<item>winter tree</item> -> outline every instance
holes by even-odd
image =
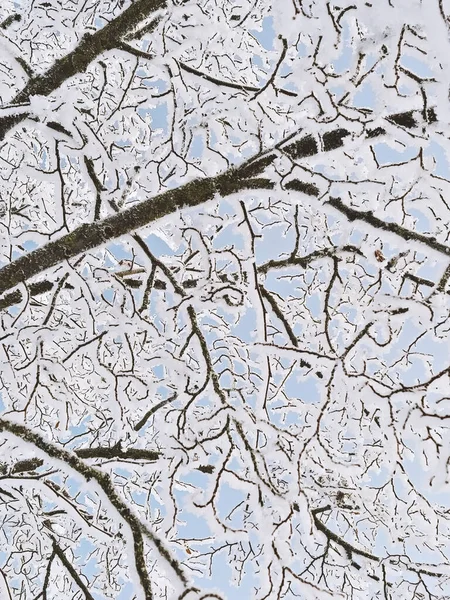
[[[170,0],[3,0],[0,9],[0,408],[0,598],[13,600],[254,599],[434,600],[450,598],[450,442],[450,318],[449,19],[445,0]]]

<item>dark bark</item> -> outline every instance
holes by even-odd
[[[83,224],[67,235],[21,257],[0,270],[0,294],[38,274],[64,261],[145,226],[180,209],[198,206],[212,199],[216,196],[223,197],[247,189],[271,189],[275,185],[270,179],[258,177],[266,167],[272,164],[277,155],[273,151],[260,154],[242,164],[214,177],[195,180],[175,189],[164,192],[129,209],[90,224]],[[375,227],[394,233],[406,240],[418,241],[443,254],[450,255],[450,248],[426,236],[414,232],[394,223],[387,223],[375,217],[369,212],[360,212],[345,206],[340,199],[331,199],[327,202],[346,216],[350,220],[360,219]],[[281,141],[276,147],[294,159],[310,156],[319,151],[317,142],[312,135],[307,135],[287,145]],[[319,190],[313,185],[294,180],[287,184],[287,188],[316,196]],[[342,137],[342,129],[335,129],[335,139]],[[5,298],[0,308],[12,303]],[[327,132],[330,141],[332,132]],[[18,297],[14,296],[14,301],[18,301]]]
[[[137,0],[122,13],[103,28],[91,35],[86,33],[76,48],[70,53],[56,61],[48,71],[41,75],[37,75],[30,78],[26,86],[16,95],[10,104],[20,104],[29,102],[31,96],[35,95],[48,96],[70,78],[84,71],[92,61],[96,59],[100,54],[117,46],[127,34],[152,13],[166,7],[166,0]],[[7,132],[17,124],[27,118],[29,114],[25,112],[19,115],[7,116],[0,119],[0,140],[4,138]]]
[[[347,206],[338,198],[330,198],[327,203],[340,212],[350,221],[361,220],[375,228],[393,233],[407,241],[413,241],[418,242],[439,253],[450,256],[450,247],[449,247],[433,238],[410,230],[396,223],[386,222],[376,216],[370,211],[359,211]]]

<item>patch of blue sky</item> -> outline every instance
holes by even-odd
[[[231,214],[231,215],[235,214],[235,205],[225,199],[220,202],[220,203],[218,207],[218,215],[223,216]]]
[[[402,54],[400,61],[401,65],[415,74],[420,77],[429,78],[434,76],[432,69],[424,62],[410,55],[406,54]]]
[[[258,55],[253,55],[252,58],[252,62],[254,65],[255,66],[259,68],[264,69],[264,64],[262,58]]]
[[[245,397],[245,403],[252,411],[256,410],[257,403],[257,399],[255,395],[246,394]],[[259,384],[261,380],[261,373],[256,371],[257,370],[253,369],[252,373],[249,377],[249,380],[254,383],[258,383]]]
[[[224,388],[228,388],[228,389],[232,387],[234,379],[231,375],[229,371],[224,371],[220,376],[220,385]],[[225,367],[226,369],[226,362],[228,361],[222,360],[218,364],[220,371],[220,367]],[[217,369],[217,365],[216,363],[216,367]]]
[[[366,82],[360,87],[356,93],[353,98],[353,105],[357,108],[367,108],[371,109],[375,108],[376,100],[376,94],[370,82]]]
[[[392,542],[391,540],[391,536],[388,532],[388,528],[381,525],[376,529],[376,534],[374,548],[374,552],[383,557],[386,556],[386,550],[391,551]]]
[[[105,289],[102,294],[102,296],[107,302],[111,304],[113,303],[116,292],[113,289],[109,288],[110,289]]]
[[[408,208],[408,212],[411,216],[415,218],[414,230],[420,233],[430,232],[430,222],[428,218],[421,210],[412,208]]]
[[[311,313],[313,317],[319,318],[323,311],[323,307],[322,294],[321,292],[317,292],[307,296],[305,300],[305,304],[308,309]]]
[[[284,426],[288,427],[294,425],[298,426],[302,426],[306,424],[305,421],[304,416],[297,410],[287,408],[283,408],[282,410],[278,411],[278,420],[275,424],[280,427]],[[277,414],[272,411],[272,415]],[[300,408],[300,402],[299,405]]]
[[[269,272],[266,277],[266,286],[269,291],[274,290],[284,298],[288,298],[290,296],[295,295],[295,288],[304,281],[301,279],[297,279],[301,274],[301,267],[290,267],[288,271],[283,269]],[[290,278],[280,276],[284,271],[285,273],[289,272]]]
[[[300,40],[297,44],[297,53],[299,57],[303,58],[308,56],[312,53],[311,52],[307,45],[305,44]]]
[[[346,91],[344,86],[330,86],[329,91],[329,92],[335,96],[335,101],[339,101],[346,92]]]
[[[288,88],[293,86],[295,87],[293,82],[290,82],[289,77],[292,73],[292,70],[290,66],[286,64],[282,64],[278,71],[278,73],[279,81],[283,80],[283,88]]]
[[[49,159],[47,151],[45,147],[42,150],[41,155],[40,162],[39,164],[41,169],[45,170],[47,167],[48,161]]]
[[[348,25],[345,21],[342,31],[343,32],[341,44],[341,51],[337,59],[332,62],[333,67],[336,74],[342,74],[347,71],[350,67],[352,63],[354,50],[349,42],[351,37],[350,30]]]
[[[373,148],[378,162],[381,166],[393,164],[403,163],[413,159],[417,156],[417,148],[411,147],[407,147],[402,150],[398,150],[387,144],[389,143],[381,142],[374,145]]]
[[[266,50],[272,50],[276,36],[273,23],[273,16],[268,16],[263,18],[262,22],[262,26],[261,30],[250,29],[250,32]]]
[[[155,376],[156,377],[161,379],[164,377],[165,373],[164,366],[161,364],[157,365],[153,365],[152,367],[152,371]],[[167,391],[165,387],[160,387],[159,389],[158,387],[158,392],[163,393]]]
[[[287,372],[292,366],[293,361],[292,360],[290,361],[280,361],[278,365],[280,369],[284,370],[282,371],[277,373],[276,371],[274,374],[272,384],[275,388],[281,384],[284,384],[284,380]]]
[[[150,233],[145,239],[148,246],[151,251],[156,257],[169,256],[174,256],[174,251],[170,247],[161,237],[154,233]]]
[[[344,305],[339,309],[341,313],[345,314],[347,318],[351,323],[355,323],[358,315],[358,311],[352,306],[348,305]]]
[[[189,158],[194,159],[200,159],[204,155],[205,147],[204,136],[201,134],[195,134],[192,140],[189,151]]]
[[[217,249],[226,247],[230,248],[232,247],[236,250],[240,251],[244,250],[245,245],[245,241],[243,237],[240,233],[236,231],[236,227],[234,223],[230,223],[229,225],[225,225],[221,231],[214,237],[213,242],[213,248]]]
[[[344,456],[345,457],[343,459],[347,462],[352,462],[353,460],[351,456],[355,454],[355,450],[357,447],[354,441],[349,439],[345,440],[344,438],[341,438],[343,441],[341,448],[341,452]]]
[[[312,375],[305,375],[304,370],[297,369],[289,376],[283,389],[290,398],[298,398],[306,404],[314,404],[321,401],[321,394],[318,386],[316,377]]]
[[[238,151],[238,155],[236,155],[236,151],[232,152],[227,152],[226,155],[230,163],[235,164],[240,164],[244,159],[252,157],[255,153],[255,145],[253,140],[243,140],[239,138],[235,137],[234,141],[230,138],[233,136],[229,136],[230,141],[235,147]]]
[[[179,481],[192,485],[200,489],[206,489],[209,482],[214,475],[207,474],[197,470],[192,470],[185,473],[179,477]],[[200,464],[205,464],[216,465],[218,461],[212,460],[210,455],[210,457]]]
[[[369,71],[375,64],[379,59],[380,58],[378,54],[367,54],[365,58],[365,62],[364,66],[365,72]]]
[[[131,492],[132,500],[133,498],[133,503],[137,505],[138,506],[143,507],[145,506],[147,502],[148,494],[146,491],[134,490],[136,491]]]
[[[222,481],[220,488],[216,505],[216,509],[220,519],[229,526],[234,528],[238,528],[242,526],[242,514],[239,514],[239,509],[235,511],[231,516],[230,513],[239,504],[246,500],[248,496],[248,492],[240,489],[236,489],[232,487],[227,483]]]
[[[133,260],[133,256],[130,245],[126,243],[120,243],[110,242],[107,247],[108,251],[118,260]],[[110,257],[106,252],[105,261],[105,267],[107,268],[116,267],[117,265]],[[169,247],[167,246],[169,254],[173,254]],[[163,245],[166,246],[166,244]]]
[[[424,363],[424,358],[422,354],[413,354],[418,351],[414,346],[409,355],[408,360],[401,361],[401,367],[402,385],[407,386],[416,385],[422,381],[426,381],[430,374]],[[404,348],[408,348],[411,343],[418,337],[418,329],[409,322],[408,325],[404,326],[398,339],[398,343],[393,345],[383,358],[387,364],[394,364],[404,353]],[[398,365],[393,370],[399,370]]]
[[[411,561],[421,563],[437,564],[435,565],[442,564],[442,555],[440,551],[432,549],[426,546],[422,539],[415,537],[405,539],[406,554]]]
[[[444,370],[448,365],[448,342],[446,341],[439,342],[429,336],[424,336],[415,344],[414,349],[415,352],[422,353],[426,355],[432,355],[427,358],[432,363],[434,374]],[[425,374],[424,379],[428,376]]]
[[[154,79],[148,76],[148,72],[144,68],[140,68],[137,72],[137,76],[142,77],[142,82],[144,86],[149,87],[156,87],[160,93],[164,93],[169,87],[169,83],[162,79]]]
[[[375,462],[366,472],[364,479],[362,480],[362,484],[366,487],[371,487],[378,488],[384,486],[390,479],[392,475],[392,470],[388,466],[382,465],[379,467]]]
[[[233,456],[232,456],[228,463],[227,468],[231,471],[238,473],[241,473],[243,469],[242,460],[235,455]]]
[[[405,96],[412,96],[415,94],[415,90],[411,87],[405,84],[400,84],[398,88],[398,91],[400,95]]]
[[[198,407],[210,408],[213,407],[215,408],[216,404],[214,399],[212,398],[203,396],[195,401],[195,405]]]
[[[304,330],[304,319],[297,316],[298,317],[294,317],[291,323],[291,326],[295,336],[299,337],[303,334]],[[287,340],[286,335],[283,340]],[[299,295],[297,292],[297,296]],[[302,311],[305,312],[307,311]]]
[[[86,561],[89,555],[96,550],[97,546],[88,539],[84,537],[81,540],[75,551],[75,557],[77,561],[82,562]]]
[[[190,512],[184,507],[179,510],[179,520],[177,524],[178,536],[182,538],[193,538],[198,539],[208,537],[210,537],[211,533],[204,515],[199,516]],[[178,489],[173,492],[177,506],[183,506],[184,502],[184,498],[186,494],[191,494],[193,490],[180,490]],[[205,497],[205,501],[209,500],[209,496]]]
[[[255,252],[257,264],[260,264],[269,260],[277,258],[284,253],[288,255],[291,253],[294,247],[295,239],[295,233],[292,227],[288,230],[285,224],[275,224],[275,225],[265,228],[263,238],[257,238],[255,244]]]
[[[345,176],[337,173],[337,168],[331,164],[319,164],[314,165],[313,169],[315,172],[323,174],[326,177],[332,178],[335,181],[341,181],[345,180]]]
[[[450,177],[450,167],[448,159],[445,151],[443,147],[435,141],[431,140],[426,148],[425,147],[424,154],[426,156],[432,156],[435,162],[433,173],[439,177],[448,178]]]
[[[166,134],[168,130],[168,119],[169,111],[167,103],[161,103],[154,107],[139,107],[137,110],[138,114],[143,118],[147,117],[148,114],[151,117],[152,129],[162,129]]]
[[[155,488],[153,488],[152,492],[147,496],[146,505],[150,509],[150,514],[154,517],[157,515],[164,517],[167,515],[167,509],[165,504],[163,500],[159,495],[160,494],[155,493]]]
[[[66,434],[67,439],[71,439],[75,435],[79,436],[82,434],[88,433],[88,425],[92,418],[93,417],[89,415],[81,421],[78,425],[71,423]],[[61,436],[61,439],[64,440],[64,436]]]
[[[128,581],[126,582],[125,582],[119,594],[116,598],[116,600],[129,600],[135,597],[134,590],[135,589],[133,583],[129,581]]]
[[[97,576],[102,572],[102,568],[99,564],[97,559],[95,555],[88,557],[88,555],[92,553],[95,548],[89,541],[84,538],[81,543],[76,552],[79,558],[78,563],[79,563],[79,567],[83,575],[89,579],[89,580]],[[92,547],[88,553],[82,553],[85,554],[83,557],[79,557],[79,549],[86,541]],[[103,596],[98,594],[99,598],[103,598]]]
[[[114,142],[117,147],[123,148],[132,146],[132,140],[130,139],[120,138],[122,139],[119,139]]]
[[[22,243],[22,247],[28,252],[29,252],[37,248],[38,246],[39,245],[35,242],[31,240],[27,240]]]
[[[210,145],[214,150],[214,148],[218,143],[218,139],[216,134],[213,129],[211,129],[209,130],[210,136]]]
[[[125,467],[116,465],[114,468],[114,472],[117,476],[125,478],[129,478],[131,474],[131,469],[126,469]]]
[[[77,479],[73,477],[69,477],[65,482],[66,485],[72,495],[76,495],[79,491],[80,492],[84,483],[82,479]],[[78,495],[77,500],[85,505],[85,500],[84,500]],[[52,480],[61,485],[62,483],[61,478],[58,482],[57,476],[54,480],[52,476]],[[88,512],[91,512],[88,506],[84,506]],[[83,492],[80,496],[84,496]]]

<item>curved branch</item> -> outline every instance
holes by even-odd
[[[87,482],[94,480],[99,486],[119,515],[129,526],[133,539],[135,564],[138,575],[147,600],[152,600],[151,585],[145,562],[143,537],[147,537],[153,544],[160,554],[171,567],[182,583],[186,586],[187,580],[177,560],[170,554],[156,534],[143,524],[116,492],[110,477],[95,467],[87,465],[75,454],[53,444],[23,425],[0,418],[0,432],[5,431],[22,440],[34,446],[50,458],[60,460],[84,478]]]
[[[65,56],[57,60],[44,74],[31,77],[25,87],[16,95],[10,104],[20,104],[29,101],[32,95],[48,96],[67,80],[84,71],[92,61],[105,51],[113,48],[121,43],[122,38],[146,18],[154,12],[166,8],[167,4],[166,0],[136,0],[122,13],[101,29],[92,34],[86,33],[76,48]],[[0,119],[0,141],[12,127],[27,118],[27,112],[19,115],[6,116]]]

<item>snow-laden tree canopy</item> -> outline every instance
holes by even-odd
[[[197,0],[3,0],[0,7],[0,598],[15,600],[138,600],[163,599],[442,600],[450,598],[450,441],[450,307],[449,8],[444,0]]]

